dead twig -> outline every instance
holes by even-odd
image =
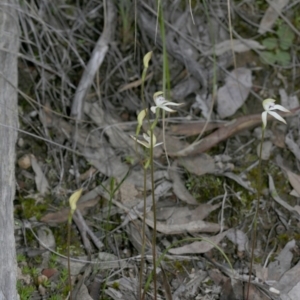
[[[207,151],[219,143],[240,132],[247,129],[257,126],[262,123],[261,114],[254,114],[256,115],[245,116],[235,119],[227,123],[221,125],[218,130],[215,131],[211,134],[197,142],[182,150],[175,153],[167,153],[171,156],[180,156],[195,155]],[[287,117],[295,115],[300,109],[300,106],[294,109],[289,113],[282,114],[282,116]],[[193,133],[195,133],[197,128],[197,123],[194,123]],[[271,116],[268,116],[268,120],[275,119]],[[201,133],[201,127],[199,130],[197,133]]]
[[[112,1],[105,1],[105,5],[106,9],[104,29],[102,34],[100,38],[99,38],[91,55],[91,57],[85,69],[75,93],[75,96],[72,105],[71,112],[71,116],[75,117],[77,121],[80,121],[82,116],[84,102],[86,95],[88,91],[91,86],[97,71],[100,67],[104,59],[109,47],[108,48],[109,43],[113,40],[116,22],[115,17],[115,9]]]
[[[87,235],[89,235],[89,236],[95,245],[100,251],[103,246],[103,243],[97,238],[93,232],[86,223],[80,211],[78,209],[73,217],[75,222],[81,233],[83,240],[86,240],[87,243],[84,243],[86,247],[87,245],[87,251],[91,253],[91,250],[89,240],[87,240]]]

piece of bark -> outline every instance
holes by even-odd
[[[196,122],[184,123],[173,125],[171,127],[171,133],[174,134],[189,136],[197,135],[220,127],[227,123],[228,122],[220,122],[208,121],[210,122],[202,121],[198,121]]]
[[[17,95],[18,72],[17,71],[17,58],[19,46],[19,37],[18,18],[16,12],[18,6],[16,0],[12,0],[8,3],[2,3],[0,11],[0,27],[1,37],[0,58],[1,64],[0,95],[0,141],[1,164],[0,167],[0,300],[8,299],[13,300],[18,299],[16,284],[17,269],[14,232],[13,203],[15,192],[15,147],[17,136],[18,118]]]
[[[256,115],[243,116],[221,125],[218,129],[209,135],[197,142],[180,151],[173,153],[169,151],[168,154],[171,156],[182,156],[195,155],[207,151],[221,142],[226,140],[230,137],[241,132],[241,131],[252,128],[261,124],[262,124],[261,114],[254,114]],[[299,111],[300,107],[291,110],[291,112],[285,113],[280,113],[281,116],[286,117],[292,116],[296,115]],[[196,133],[197,123],[193,123],[193,132]],[[276,120],[272,116],[268,115],[267,119],[269,121]],[[202,133],[199,129],[198,134]]]

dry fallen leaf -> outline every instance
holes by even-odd
[[[268,280],[274,280],[278,281],[283,274],[289,270],[290,270],[293,256],[293,254],[291,251],[295,246],[296,245],[295,240],[290,240],[281,251],[274,261],[270,262],[268,266]]]
[[[279,15],[278,12],[281,12],[284,7],[289,3],[289,0],[273,0],[269,2],[270,5],[266,11],[260,23],[258,31],[261,34],[263,34],[268,31],[272,28]]]
[[[215,223],[208,222],[200,220],[196,220],[198,221],[191,221],[187,223],[183,224],[174,223],[172,224],[166,224],[166,222],[162,222],[158,221],[156,223],[156,230],[162,233],[167,234],[176,234],[187,233],[208,232],[218,232],[220,229],[220,225]],[[146,222],[149,226],[153,228],[154,226],[153,218],[153,214],[154,213],[150,212],[147,215]]]
[[[285,133],[280,130],[275,129],[277,128],[272,128],[272,132],[271,141],[272,141],[274,145],[280,148],[285,148]]]
[[[158,203],[156,215],[157,220],[161,221],[165,221],[171,217],[174,212],[177,208],[177,207],[173,205],[171,206],[159,206],[160,203]]]
[[[230,172],[226,172],[221,175],[223,175],[235,181],[243,187],[249,191],[253,193],[256,191],[252,188],[251,183],[244,174],[240,173],[241,174],[237,174]]]
[[[293,207],[287,203],[287,202],[280,198],[276,190],[272,176],[269,173],[269,187],[270,193],[273,199],[279,204],[285,208],[289,211],[292,212],[296,212],[298,215],[299,213],[299,208],[297,205],[294,207]]]
[[[37,189],[41,195],[43,195],[48,192],[49,188],[49,185],[46,177],[43,172],[34,155],[32,155],[30,156],[31,160],[31,163],[33,170],[35,174],[35,180]]]
[[[252,73],[250,69],[242,68],[237,68],[228,75],[226,79],[225,85],[218,89],[217,104],[217,110],[218,114],[222,119],[228,117],[232,115],[243,105],[247,98],[250,92],[252,85]]]
[[[285,142],[289,150],[294,154],[298,161],[300,161],[300,148],[296,142],[294,140],[292,133],[290,133],[286,135]]]
[[[139,193],[134,184],[130,182],[125,180],[121,185],[118,191],[119,191],[120,198],[120,202],[124,204],[125,206],[129,207],[133,207],[133,206],[138,204],[139,200],[139,197],[137,197]]]
[[[231,229],[227,231],[227,238],[232,242],[237,245],[238,249],[238,251],[242,252],[246,250],[246,246],[248,242],[248,238],[243,231],[236,229]]]
[[[300,262],[298,262],[295,266],[282,275],[278,283],[273,286],[276,289],[280,291],[281,298],[279,299],[286,300],[294,300],[299,299],[300,291],[300,279],[299,281],[300,275]]]
[[[79,289],[76,296],[77,299],[88,300],[92,300],[94,299],[90,296],[89,291],[85,284],[82,284]]]
[[[207,173],[213,173],[215,170],[215,160],[209,155],[205,153],[202,153],[195,156],[190,157],[190,156],[180,158],[179,162],[181,166],[182,166],[186,169],[191,173],[199,176],[203,175]]]
[[[226,236],[227,232],[228,231],[225,231],[215,236],[209,237],[205,237],[205,239],[210,241],[211,242],[204,241],[194,242],[190,244],[180,247],[175,248],[171,248],[168,252],[172,254],[180,255],[181,254],[196,254],[205,253],[209,251],[213,248]]]
[[[285,89],[279,89],[280,98],[280,102],[282,106],[290,110],[291,110],[299,106],[299,100],[297,95],[288,95]]]
[[[182,201],[192,205],[198,205],[198,203],[195,198],[191,195],[185,186],[181,178],[177,172],[177,161],[175,160],[172,165],[172,166],[169,171],[169,176],[173,183],[173,191],[176,196]]]
[[[300,196],[300,176],[286,169],[285,169],[290,183],[296,192],[297,192],[299,198]]]
[[[190,209],[189,207],[177,207],[173,210],[173,214],[167,219],[167,224],[172,224],[176,222],[176,224],[184,224],[188,223],[192,221],[202,220],[206,218],[210,213],[221,206],[221,203],[215,205],[207,204],[202,204],[198,205],[198,207]]]
[[[143,229],[142,222],[139,220],[135,220],[135,221],[128,224],[125,229],[128,235],[128,237],[130,241],[134,247],[139,253],[142,251],[143,247],[143,238],[142,227]],[[145,251],[147,252],[152,249],[151,244],[151,234],[149,229],[146,225],[145,229],[146,231],[146,241],[144,246]]]
[[[251,50],[263,50],[265,47],[258,42],[254,40],[248,39],[233,39],[229,40],[226,40],[221,42],[217,44],[213,47],[213,50],[210,50],[204,53],[204,55],[210,55],[214,54],[218,56],[222,55],[224,53],[227,51],[233,51],[237,53],[245,52]]]

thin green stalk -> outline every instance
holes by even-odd
[[[259,168],[258,180],[257,197],[257,201],[253,224],[252,241],[251,258],[249,273],[249,277],[247,289],[247,293],[246,300],[250,299],[249,298],[250,286],[251,281],[251,277],[253,269],[254,251],[256,242],[257,232],[257,220],[258,216],[260,199],[261,195],[262,187],[262,166],[261,168],[262,162],[262,150],[264,138],[265,128],[262,127],[262,134],[260,147],[259,156],[259,164],[258,168]]]
[[[139,286],[139,297],[143,300],[145,297],[145,292],[146,291],[142,292],[143,282],[143,276],[145,257],[144,258],[145,254],[146,234],[145,235],[146,228],[146,224],[145,220],[146,216],[146,199],[147,195],[146,194],[147,188],[146,183],[147,169],[144,165],[144,194],[143,192],[144,200],[143,216],[142,225],[142,239],[141,260],[141,264],[139,278],[140,283]],[[152,54],[152,52],[148,52],[143,59],[144,67],[142,74],[141,95],[141,97],[144,109],[145,111],[147,108],[144,92],[146,74],[147,74],[148,67]],[[146,117],[149,125],[150,127],[150,122],[149,113],[146,113]],[[140,129],[140,127],[137,133],[138,136],[138,132]]]
[[[162,88],[163,94],[168,100],[170,97],[170,92],[171,88],[170,81],[170,76],[168,58],[166,43],[165,25],[164,22],[162,6],[161,1],[157,1],[158,9],[158,17],[162,42],[163,58],[163,79]],[[165,131],[166,124],[165,117],[165,111],[163,111],[162,114],[162,119],[163,139],[163,143],[168,166],[170,166],[170,162],[168,156],[167,148],[166,144]]]
[[[147,175],[146,171],[147,171],[145,167],[144,170],[144,191],[143,195],[144,199],[143,218],[142,227],[142,242],[141,257],[141,261],[139,281],[139,293],[138,297],[143,300],[144,300],[146,294],[142,293],[143,280],[143,276],[145,257],[144,259],[145,252],[146,236],[145,232],[146,228],[146,224],[145,220],[146,214],[146,196],[147,198],[146,191],[146,175]]]
[[[156,204],[154,190],[154,167],[153,150],[154,146],[153,139],[153,128],[151,128],[150,131],[151,140],[150,155],[151,175],[151,183],[152,189],[151,187],[152,197],[153,218],[154,222],[152,240],[152,246],[153,266],[153,273],[154,293],[154,300],[157,300],[157,285],[156,264]],[[156,119],[158,117],[158,113],[157,115]]]
[[[72,284],[71,275],[70,258],[70,247],[71,235],[71,231],[72,215],[70,214],[68,219],[67,232],[68,232],[67,237],[67,255],[68,269],[68,273],[69,291],[70,300],[72,300]]]
[[[67,247],[68,251],[67,255],[68,259],[68,274],[70,293],[70,300],[72,300],[72,285],[71,276],[70,257],[70,252],[71,232],[71,228],[73,215],[75,212],[77,208],[77,203],[82,193],[82,189],[79,189],[72,194],[69,199],[70,211],[68,216],[67,231],[68,229],[67,243]]]

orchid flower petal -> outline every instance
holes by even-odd
[[[176,112],[176,110],[171,109],[166,106],[160,107],[162,106],[152,106],[151,109],[152,112],[155,113],[157,108],[160,108],[166,111],[171,112]]]
[[[155,147],[162,144],[163,143],[156,143],[157,141],[156,137],[153,133],[153,147]],[[149,144],[151,144],[151,140],[150,135],[151,133],[148,129],[147,134],[148,134],[147,137],[147,142],[148,140],[149,138]],[[144,137],[146,140],[145,136]]]
[[[151,139],[150,136],[145,133],[143,133],[143,138],[150,144]]]
[[[163,144],[163,142],[159,142],[161,143],[157,143],[153,146],[156,147]]]
[[[138,143],[142,145],[147,148],[150,148],[150,144],[144,141],[142,141],[138,139],[134,136],[130,135],[130,137]]]
[[[156,92],[153,96],[154,101],[156,105],[151,107],[151,111],[154,113],[156,113],[156,109],[159,108],[166,111],[171,112],[177,112],[167,106],[178,106],[182,105],[181,103],[177,103],[169,101],[166,100],[163,96],[163,92]]]
[[[143,138],[146,140],[144,141],[138,139],[134,136],[130,135],[130,137],[140,144],[147,148],[151,148],[151,142],[150,131],[148,131],[146,135],[146,133],[143,134]],[[153,148],[158,146],[162,144],[164,143],[156,143],[156,138],[154,134],[153,135]]]
[[[181,106],[182,104],[183,103],[178,103],[167,101],[166,100],[164,106]]]
[[[163,95],[163,92],[161,91],[159,91],[155,93],[154,94],[153,96],[154,102],[155,100],[158,96]]]
[[[271,111],[268,112],[268,113],[278,120],[286,124],[286,122],[278,113]]]
[[[156,112],[156,108],[157,110],[158,106],[151,106],[150,110],[155,114]]]
[[[273,105],[275,106],[269,109],[271,110],[275,110],[275,109],[285,112],[291,112],[289,110],[284,107],[280,105]]]
[[[265,111],[269,111],[270,107],[275,103],[275,100],[273,99],[268,98],[270,99],[265,99],[262,103],[263,107]]]
[[[262,114],[263,129],[264,128],[265,128],[267,124],[267,114],[269,114],[271,115],[278,120],[286,124],[286,121],[276,112],[273,111],[275,110],[279,110],[284,112],[288,112],[290,111],[281,105],[275,104],[275,100],[270,98],[269,99],[265,99],[262,104],[265,111]]]
[[[174,110],[166,106],[162,109],[169,112],[176,112],[176,110]]]
[[[262,114],[262,116],[263,128],[266,128],[267,122],[267,111],[264,111]]]
[[[162,106],[167,102],[163,96],[159,96],[155,98],[154,101],[157,106]]]

